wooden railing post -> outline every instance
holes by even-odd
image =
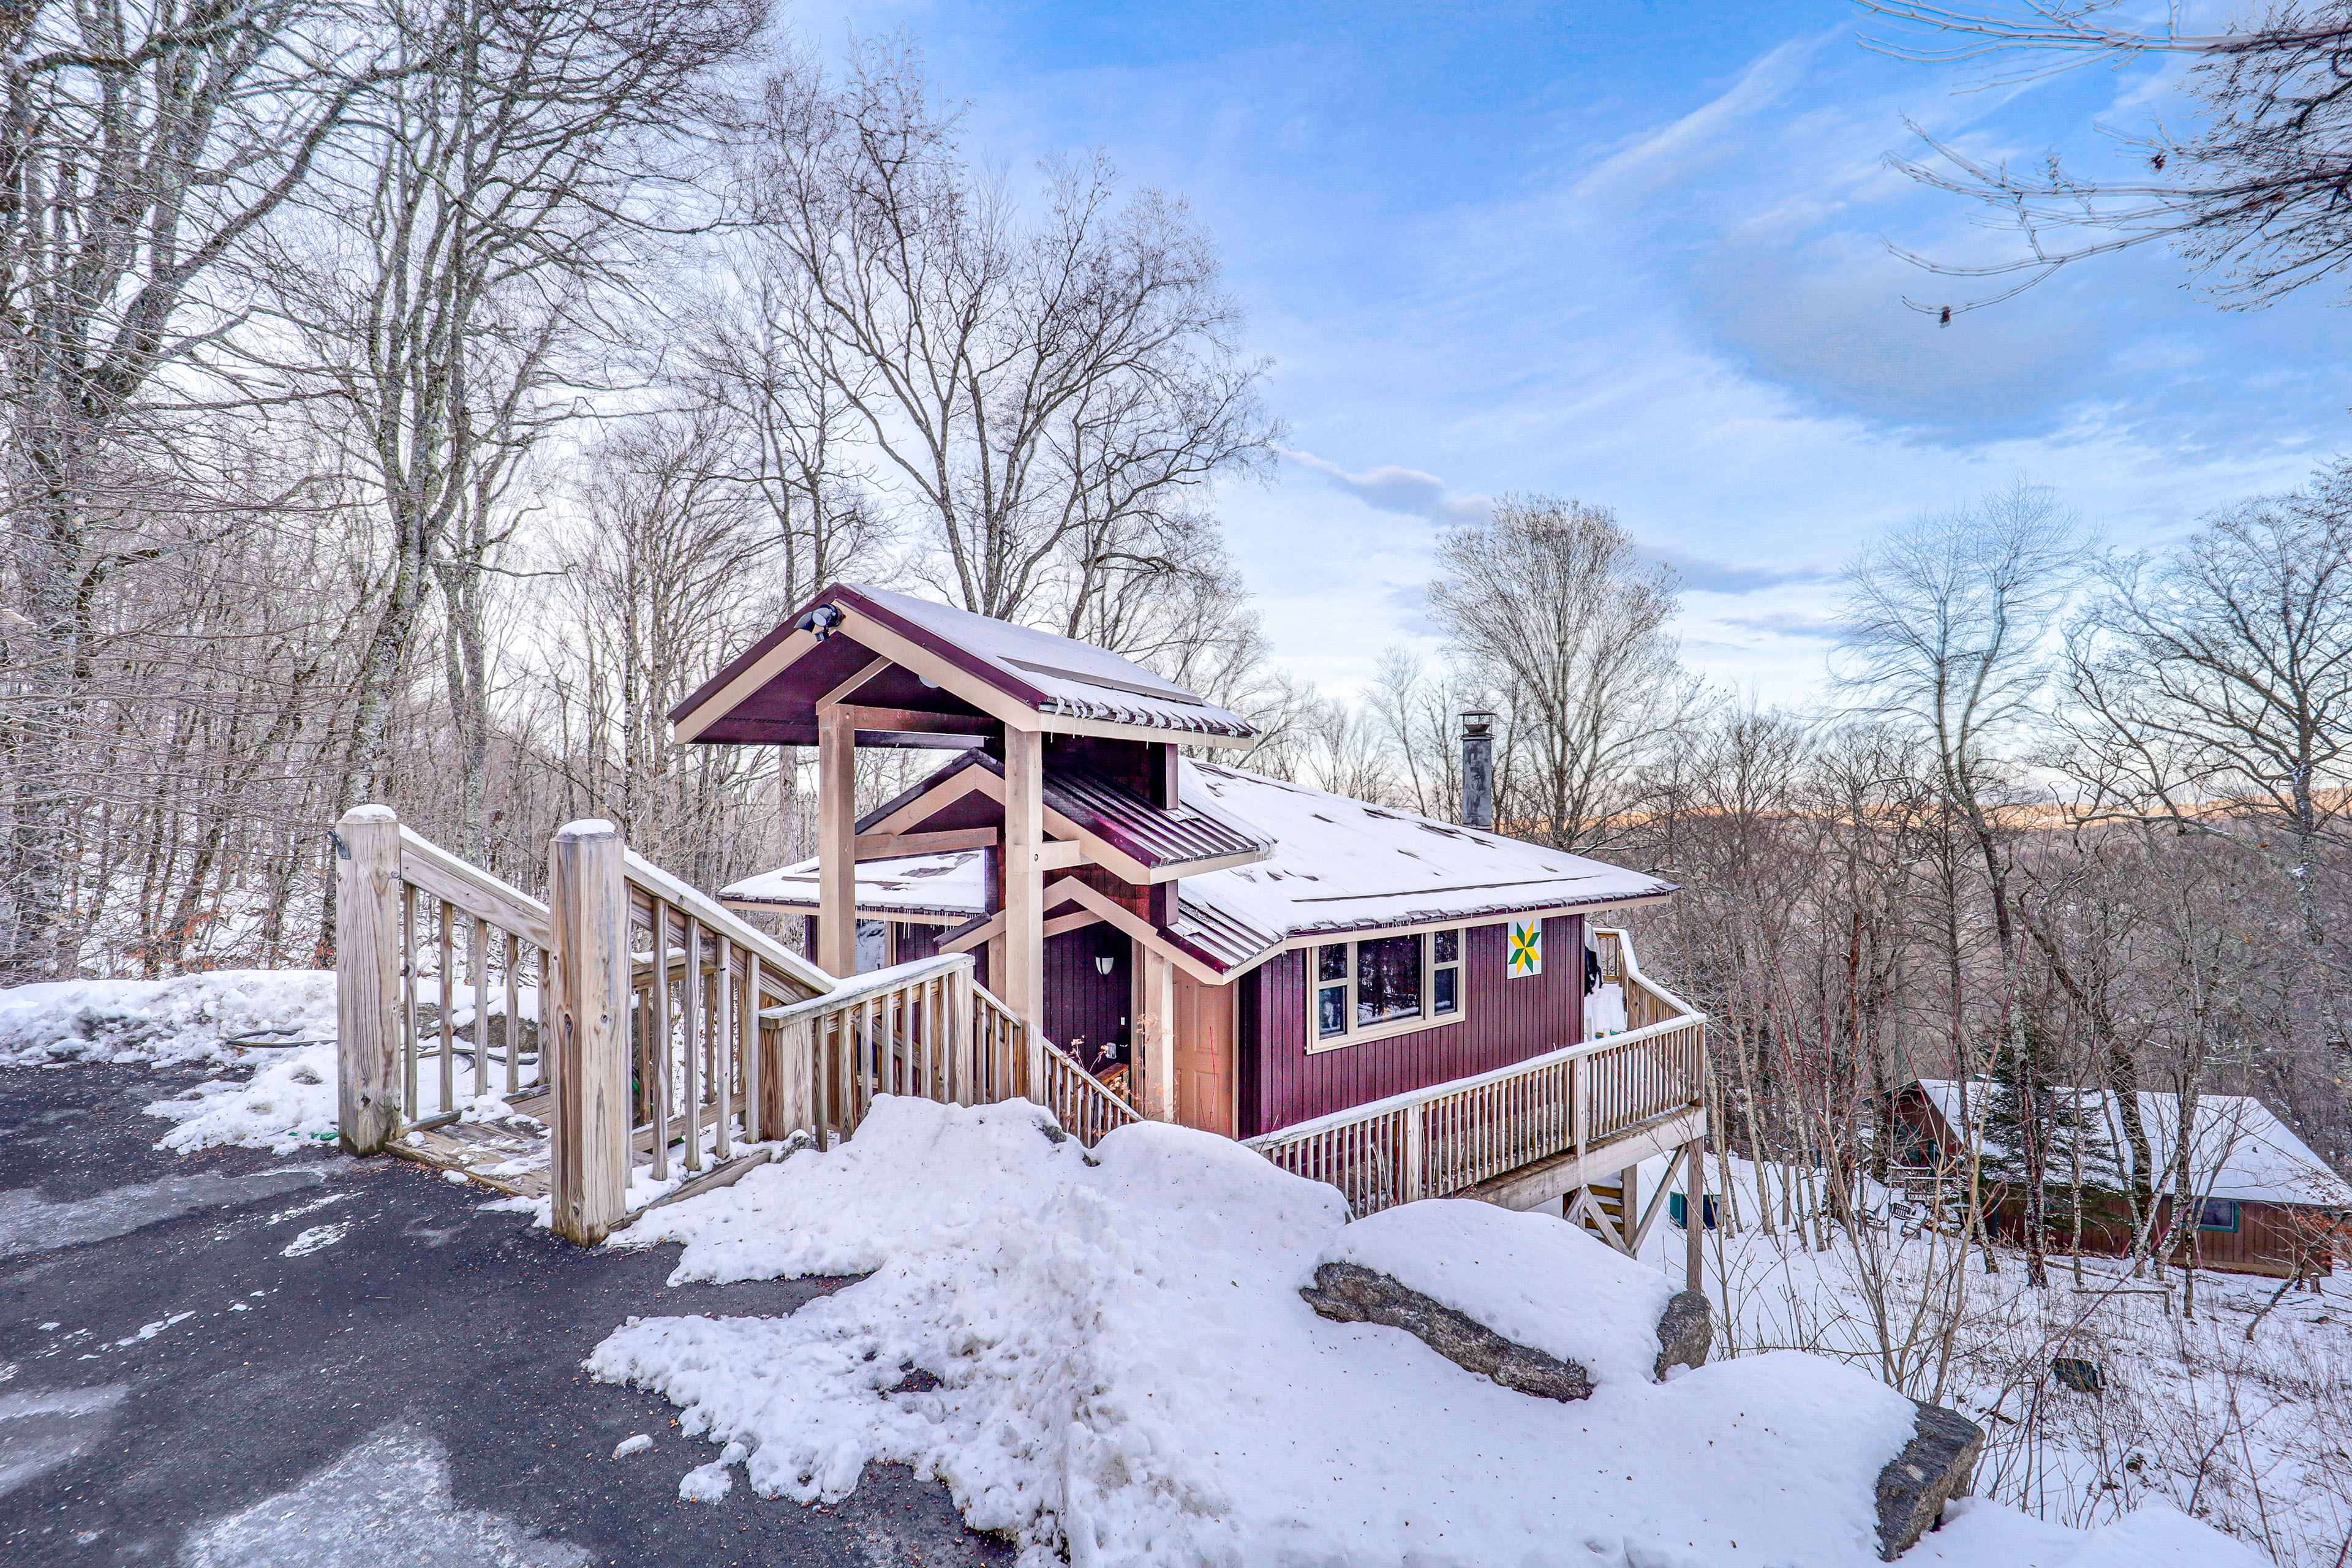
[[[338,824],[336,851],[336,946],[339,1132],[342,1151],[356,1156],[379,1152],[398,1133],[401,1118],[402,886],[399,826],[392,807],[365,804],[348,812]]]
[[[611,823],[593,819],[571,823],[559,831],[551,847],[550,901],[556,971],[556,1005],[553,1017],[551,1157],[551,1229],[582,1245],[600,1242],[623,1215],[629,1164],[628,1008],[631,973],[622,840]]]
[[[1403,1155],[1405,1166],[1402,1193],[1404,1202],[1416,1201],[1427,1195],[1425,1142],[1425,1123],[1428,1109],[1424,1104],[1406,1107],[1404,1113]]]

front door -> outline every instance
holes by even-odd
[[[1070,1052],[1091,1071],[1100,1072],[1115,1060],[1128,1060],[1127,1045],[1130,1038],[1131,942],[1123,932],[1105,922],[1049,937],[1045,944],[1043,1011],[1046,1037]]]

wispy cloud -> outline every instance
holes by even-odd
[[[1643,545],[1643,555],[1673,567],[1684,586],[1697,591],[1739,595],[1793,584],[1810,584],[1826,581],[1832,574],[1828,569],[1816,566],[1773,568],[1730,563],[1668,547]]]
[[[1829,641],[1837,639],[1843,630],[1838,622],[1825,617],[1798,613],[1783,613],[1741,617],[1718,617],[1715,623],[1724,626],[1788,637]]]
[[[1335,488],[1351,495],[1376,510],[1427,519],[1441,523],[1473,522],[1489,514],[1493,498],[1481,495],[1447,498],[1444,480],[1436,476],[1394,465],[1381,466],[1359,474],[1347,472],[1341,466],[1304,451],[1276,448],[1282,458],[1318,475]]]

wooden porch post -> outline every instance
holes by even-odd
[[[338,1087],[340,1145],[354,1156],[379,1152],[398,1132],[402,1111],[401,1080],[403,942],[399,826],[392,807],[365,804],[348,812],[338,824],[336,956],[339,1073]]]
[[[1004,732],[1003,889],[1004,895],[1003,973],[991,975],[992,987],[1033,1034],[1042,1028],[1043,941],[1043,870],[1038,861],[1045,843],[1042,796],[1043,734],[1006,726]]]
[[[601,1241],[624,1214],[629,1163],[629,908],[620,836],[609,821],[587,820],[566,825],[551,845],[550,905],[557,963],[551,1139],[551,1229],[582,1245]]]
[[[1143,994],[1140,1028],[1134,1037],[1142,1042],[1140,1112],[1148,1119],[1172,1121],[1175,1118],[1176,1079],[1174,969],[1168,958],[1145,947],[1142,951]]]
[[[848,978],[856,973],[855,812],[855,732],[848,712],[837,704],[819,709],[818,783],[817,799],[819,910],[815,963],[836,978]]]
[[[1705,1226],[1705,1186],[1706,1141],[1703,1135],[1685,1145],[1684,1182],[1685,1190],[1685,1289],[1703,1290],[1703,1258],[1702,1238]]]

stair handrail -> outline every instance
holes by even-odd
[[[758,955],[761,960],[821,995],[836,991],[842,983],[806,958],[751,925],[717,901],[632,850],[623,849],[624,876]]]

